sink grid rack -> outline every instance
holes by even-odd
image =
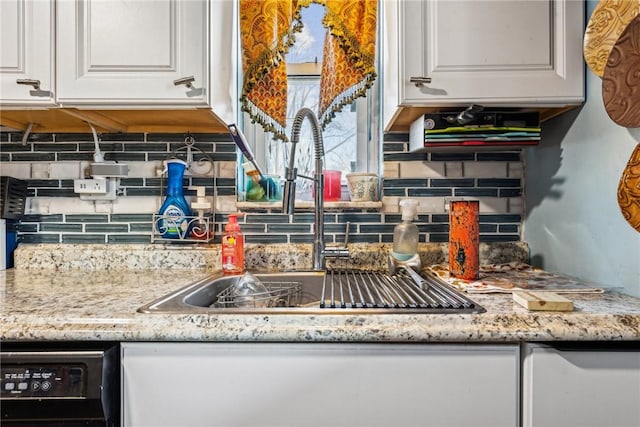
[[[426,310],[430,312],[446,312],[479,311],[484,309],[452,288],[447,283],[432,275],[420,275],[426,281],[426,285],[419,284],[404,270],[400,271],[394,275],[380,271],[350,270],[329,270],[325,276],[320,304],[320,308],[341,309],[413,309]]]
[[[302,298],[302,282],[267,282],[262,282],[268,291],[264,292],[253,293],[239,296],[234,293],[234,285],[229,286],[219,293],[218,292],[216,301],[211,307],[216,308],[245,307],[293,307],[298,305]]]

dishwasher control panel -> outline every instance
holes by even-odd
[[[79,398],[84,397],[86,378],[86,367],[81,364],[61,365],[3,365],[0,369],[0,395],[3,399],[22,398],[40,398],[54,397]]]

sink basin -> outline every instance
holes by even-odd
[[[252,273],[269,291],[263,302],[246,304],[229,295],[243,276],[225,276],[218,274],[211,275],[166,295],[137,309],[142,313],[196,314],[200,313],[221,314],[334,314],[375,313],[379,314],[398,313],[477,313],[485,310],[437,277],[422,276],[430,282],[426,290],[417,285],[406,272],[391,277],[387,273],[348,270],[342,271],[257,272]]]

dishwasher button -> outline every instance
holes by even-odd
[[[10,391],[15,389],[15,383],[11,382],[6,382],[4,386],[5,390]]]
[[[41,389],[44,391],[49,391],[52,387],[52,386],[51,382],[47,381],[43,381],[41,384]]]
[[[31,384],[31,389],[32,391],[36,391],[40,390],[41,386],[41,383],[38,381],[33,381]]]
[[[27,390],[28,388],[28,383],[24,382],[20,382],[19,384],[18,382],[18,390]]]
[[[83,370],[79,368],[71,368],[69,371],[69,376],[70,384],[74,385],[83,383],[82,382],[83,376]]]

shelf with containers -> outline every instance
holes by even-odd
[[[214,166],[213,159],[195,145],[195,139],[189,135],[185,140],[185,144],[172,152],[164,162],[166,166],[162,172],[161,194],[163,202],[158,212],[153,215],[151,242],[174,243],[196,243],[211,242],[215,234],[215,180],[212,173]],[[207,187],[190,185],[185,189],[197,192],[195,200],[188,202],[184,195],[184,175],[195,177],[211,177],[213,195],[211,199],[206,198]]]

